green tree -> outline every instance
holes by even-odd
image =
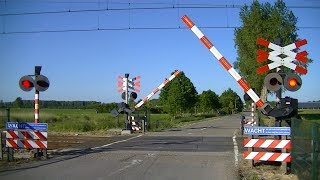
[[[260,37],[269,41],[270,42],[275,42],[280,38],[282,46],[290,44],[298,40],[297,27],[296,28],[297,19],[292,12],[286,6],[282,0],[277,0],[273,6],[269,3],[260,4],[258,0],[254,0],[250,7],[246,5],[240,10],[240,17],[242,22],[242,26],[235,29],[235,46],[237,50],[238,58],[234,64],[235,68],[239,70],[239,72],[249,83],[256,91],[256,93],[261,94],[263,100],[266,100],[267,91],[263,84],[265,75],[257,75],[256,69],[261,66],[269,62],[261,63],[256,62],[256,51],[263,48],[256,44],[256,40]],[[282,68],[286,71],[289,69]],[[268,50],[265,47],[264,50]]]
[[[242,101],[239,96],[238,96],[236,92],[234,92],[230,87],[229,89],[225,91],[220,95],[219,99],[222,109],[225,113],[230,114],[233,112],[238,111],[238,112],[243,110],[243,105]],[[235,108],[236,105],[236,110]]]
[[[200,111],[202,112],[206,112],[206,113],[220,108],[219,97],[216,93],[210,90],[206,90],[208,91],[203,91],[202,94],[199,95],[199,103]]]
[[[21,97],[17,97],[15,101],[13,103],[13,107],[23,108],[21,107],[23,107],[23,102]]]
[[[163,109],[167,112],[174,116],[178,114],[182,114],[184,112],[190,111],[195,105],[197,101],[197,92],[193,84],[188,77],[185,76],[184,72],[182,72],[174,79],[161,90],[159,97],[160,102],[163,106]]]

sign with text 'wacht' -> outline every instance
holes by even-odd
[[[47,131],[48,127],[48,124],[46,123],[27,123],[11,122],[6,122],[6,129],[9,130],[34,130],[43,131]]]
[[[244,134],[247,135],[290,135],[291,133],[291,128],[289,127],[256,127],[252,126],[254,127],[244,127]]]

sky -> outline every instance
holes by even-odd
[[[0,99],[6,102],[13,101],[18,97],[30,100],[34,99],[34,91],[25,92],[20,89],[18,83],[21,76],[34,74],[34,66],[42,66],[41,74],[47,76],[50,82],[50,86],[47,91],[40,93],[40,100],[58,100],[73,101],[77,100],[107,102],[118,102],[122,101],[117,85],[119,75],[130,74],[129,78],[141,76],[141,87],[137,99],[142,99],[158,86],[177,69],[183,71],[193,83],[198,93],[210,89],[219,95],[229,87],[243,97],[244,91],[189,29],[186,29],[180,18],[186,14],[200,27],[217,27],[215,28],[200,28],[220,52],[232,65],[237,57],[234,40],[234,28],[242,25],[239,17],[240,7],[245,4],[251,5],[252,0],[205,1],[187,0],[122,0],[41,0],[0,0]],[[298,32],[299,38],[308,40],[308,44],[302,47],[314,61],[308,68],[308,74],[302,77],[302,88],[296,92],[287,92],[283,95],[297,98],[302,102],[320,100],[319,70],[320,46],[320,0],[291,0],[286,2],[298,19],[297,27],[301,27]],[[175,8],[179,6],[183,7],[190,6],[196,7],[211,6],[217,8]],[[263,0],[262,2],[275,2]]]

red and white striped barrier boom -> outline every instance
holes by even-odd
[[[244,147],[247,148],[271,148],[286,149],[290,149],[291,147],[291,141],[289,140],[281,140],[263,139],[244,139]]]
[[[188,16],[184,15],[182,18],[182,20],[186,25],[199,39],[209,50],[215,57],[220,63],[229,73],[238,83],[241,87],[250,97],[256,104],[259,108],[260,108],[264,107],[266,103],[265,104],[252,89],[248,83],[239,75],[231,65],[221,54],[213,45],[210,41],[198,28],[192,21]]]
[[[269,161],[286,162],[291,162],[291,157],[290,153],[282,153],[264,152],[251,152],[245,151],[244,154],[244,158],[248,160],[265,161]]]
[[[172,75],[156,88],[147,96],[141,101],[136,105],[135,104],[135,109],[138,109],[140,107],[146,102],[155,94],[163,88],[168,83],[181,73],[182,72],[178,70],[177,69],[173,75]]]

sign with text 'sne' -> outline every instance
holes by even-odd
[[[289,127],[244,127],[244,134],[247,135],[290,135],[291,133],[291,128]]]
[[[43,131],[47,131],[48,127],[48,124],[46,123],[27,123],[11,122],[6,122],[6,129],[9,130],[34,130]]]

